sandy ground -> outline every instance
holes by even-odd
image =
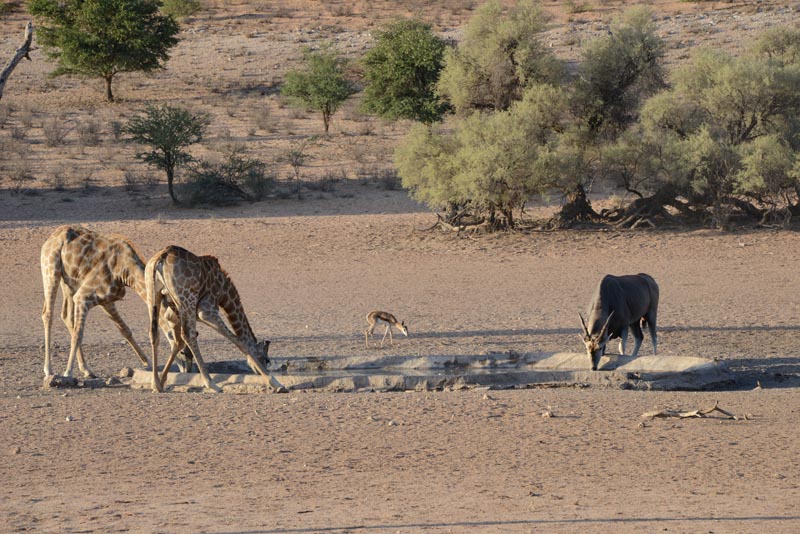
[[[168,209],[165,198],[137,208],[119,191],[61,202],[62,192],[0,200],[17,218],[0,223],[3,283],[0,289],[0,462],[1,530],[47,532],[576,532],[756,532],[796,532],[800,527],[797,451],[800,372],[796,265],[800,262],[800,235],[783,231],[720,233],[713,231],[613,233],[601,232],[513,234],[468,238],[419,231],[433,219],[400,192],[388,192],[374,185],[342,184],[333,192],[308,201],[286,200],[210,212]],[[77,218],[94,229],[127,234],[147,256],[169,242],[219,256],[237,284],[256,333],[271,339],[275,363],[302,356],[364,355],[362,332],[366,310],[385,307],[408,321],[411,334],[380,355],[475,354],[521,350],[580,350],[578,312],[586,306],[594,285],[604,273],[649,272],[661,283],[661,353],[724,358],[736,370],[739,383],[733,390],[696,393],[619,391],[591,388],[339,394],[294,392],[280,395],[157,394],[120,388],[93,390],[41,390],[41,284],[37,262],[39,247],[53,227]],[[96,310],[90,316],[85,347],[91,365],[103,377],[139,363],[107,319]],[[700,408],[714,403],[750,420],[656,420],[640,425],[642,413],[655,408]],[[120,308],[141,341],[146,341],[146,310],[139,298],[130,294]],[[235,348],[205,328],[200,341],[210,360],[236,357]],[[57,369],[63,368],[68,338],[56,320]]]
[[[385,123],[358,113],[358,96],[335,115],[330,137],[322,137],[319,116],[287,107],[277,94],[285,71],[298,67],[303,47],[328,40],[353,60],[371,46],[373,30],[398,15],[416,14],[433,23],[438,33],[456,40],[477,3],[469,1],[207,1],[208,9],[186,22],[167,69],[150,75],[122,74],[116,84],[117,104],[103,104],[99,81],[45,77],[52,67],[39,47],[13,72],[0,107],[0,397],[0,532],[211,532],[215,533],[416,532],[798,532],[800,371],[798,281],[800,234],[792,231],[678,231],[534,233],[468,237],[426,232],[434,217],[399,191],[388,191],[375,178],[391,166],[391,152],[409,125]],[[40,246],[53,228],[68,221],[130,237],[145,258],[169,243],[218,256],[237,284],[256,334],[270,339],[275,365],[297,357],[363,355],[364,315],[373,308],[387,309],[408,323],[411,335],[375,354],[406,356],[580,350],[578,317],[603,273],[649,272],[661,285],[659,353],[724,359],[736,373],[737,385],[725,391],[665,393],[584,388],[339,394],[294,392],[280,395],[155,394],[126,388],[42,390]],[[159,175],[134,159],[135,147],[112,138],[113,129],[149,102],[165,102],[211,113],[214,128],[192,154],[213,160],[235,143],[266,162],[281,181],[291,173],[284,156],[289,149],[303,147],[309,155],[301,179],[342,178],[332,192],[304,191],[304,196],[218,210],[171,209],[162,186],[145,187]],[[651,0],[670,66],[685,61],[697,46],[708,45],[738,52],[753,33],[776,24],[798,24],[800,12],[794,2],[687,2]],[[610,20],[632,2],[547,2],[555,24],[544,38],[560,58],[576,61],[583,41],[606,32]],[[139,362],[102,312],[90,313],[84,348],[95,371],[105,378]],[[714,403],[746,419],[641,420],[651,409],[705,407]],[[132,292],[119,307],[141,344],[147,341],[145,305]],[[26,17],[20,11],[0,20],[2,58],[18,47]],[[208,360],[236,358],[235,348],[205,328],[199,340]],[[55,320],[56,370],[65,367],[68,340],[64,326]],[[45,143],[45,128],[63,127],[64,138],[53,147]],[[100,139],[78,135],[94,122]],[[137,185],[134,195],[123,190],[126,175]]]

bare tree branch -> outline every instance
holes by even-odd
[[[2,97],[5,85],[12,72],[20,61],[24,58],[31,59],[29,53],[31,46],[33,34],[33,25],[31,20],[26,25],[23,44],[18,48],[13,56],[6,65],[0,74],[0,100]]]

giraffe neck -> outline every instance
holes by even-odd
[[[229,278],[223,274],[224,282],[221,292],[220,306],[223,310],[231,326],[232,331],[237,338],[249,347],[255,346],[257,342],[245,313],[237,290]]]
[[[145,265],[138,256],[134,253],[133,257],[128,260],[122,267],[120,278],[124,285],[131,288],[146,302],[147,300],[146,296],[145,275]]]

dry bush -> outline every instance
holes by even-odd
[[[142,184],[142,180],[141,176],[137,173],[126,168],[123,173],[123,178],[124,188],[126,192],[131,193],[135,193],[138,187]]]
[[[255,126],[259,129],[271,133],[275,133],[279,128],[279,122],[273,118],[270,108],[267,104],[262,107],[260,107],[255,111],[254,116]]]
[[[57,116],[49,119],[43,125],[43,131],[46,146],[52,147],[63,145],[69,130],[64,123],[64,116]]]
[[[51,175],[47,179],[47,183],[52,190],[57,191],[63,191],[66,189],[67,181],[67,177],[64,173],[60,171],[56,171]]]
[[[20,192],[29,184],[35,180],[32,172],[30,163],[25,158],[20,158],[14,160],[7,172],[7,176],[11,186],[11,190],[16,193]]]
[[[21,124],[12,126],[11,131],[11,138],[16,141],[23,141],[27,136],[28,132],[28,128]]]
[[[0,104],[0,129],[4,129],[12,113],[12,109],[10,105],[6,104]]]
[[[97,146],[100,142],[100,125],[95,119],[89,119],[89,120],[79,123],[77,127],[77,132],[80,143],[85,146]]]

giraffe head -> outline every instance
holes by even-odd
[[[270,340],[264,340],[255,344],[249,355],[256,360],[261,367],[265,369],[270,362],[268,355]],[[257,368],[250,362],[250,358],[248,358],[248,364],[255,375],[256,374],[260,374]]]

